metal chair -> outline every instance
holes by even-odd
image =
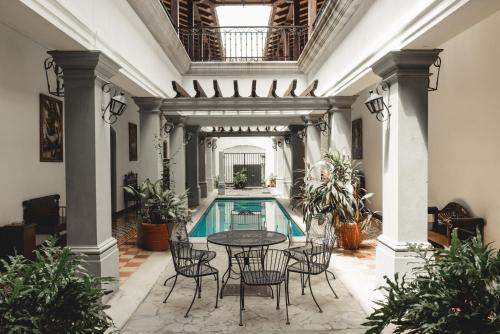
[[[187,318],[197,294],[199,299],[201,296],[201,291],[202,277],[207,276],[214,276],[217,283],[216,296],[216,302],[215,309],[218,305],[219,277],[218,270],[210,265],[207,260],[208,252],[196,252],[190,243],[185,241],[175,241],[171,240],[169,241],[176,274],[172,277],[175,277],[174,282],[168,294],[162,303],[165,303],[171,294],[176,284],[179,275],[189,278],[195,278],[196,286],[193,298],[185,316]]]
[[[289,266],[287,270],[287,283],[289,280],[290,273],[297,273],[301,275],[301,282],[302,294],[304,294],[304,286],[308,283],[311,295],[321,314],[322,310],[313,294],[311,282],[311,275],[315,276],[324,273],[329,286],[334,295],[338,300],[338,297],[331,284],[329,279],[328,274],[332,275],[335,280],[335,276],[328,269],[334,245],[325,243],[312,243],[310,248],[303,248],[303,260],[299,260]],[[287,301],[288,305],[290,302],[289,297]],[[304,276],[308,277],[304,280]]]
[[[245,286],[276,286],[277,292],[277,309],[279,309],[281,290],[281,284],[285,283],[285,301],[288,301],[288,287],[286,279],[286,273],[289,261],[289,253],[282,250],[272,249],[263,249],[259,250],[254,250],[244,251],[234,255],[241,271],[240,282],[240,321],[239,325],[243,327],[243,311],[245,308]],[[286,310],[287,324],[289,324],[288,307],[288,303],[286,303]]]

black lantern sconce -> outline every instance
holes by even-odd
[[[314,125],[317,129],[318,128],[322,135],[327,136],[329,131],[330,127],[328,123],[328,116],[326,112],[318,121],[314,123]]]
[[[207,145],[206,143],[207,148],[212,149],[212,140],[208,139],[210,140],[207,140]]]
[[[272,146],[273,150],[277,151],[277,141],[275,140],[273,140],[273,142]]]
[[[54,61],[52,57],[48,57],[44,62],[44,66],[46,78],[48,93],[55,96],[60,97],[64,97],[63,69],[57,65]],[[52,86],[51,81],[55,80]]]
[[[291,140],[290,136],[285,136],[284,141],[286,145],[290,145],[291,141]]]
[[[429,92],[436,91],[438,90],[439,80],[440,71],[441,65],[441,58],[439,57],[438,56],[436,60],[432,66],[436,68],[436,73],[435,71],[436,76],[436,80],[435,81],[434,86],[431,86],[430,79],[431,76],[435,74],[431,72],[429,77],[428,90]]]
[[[193,136],[194,135],[190,132],[187,132],[185,136],[185,139],[184,144],[186,145],[192,140]]]
[[[166,115],[162,113],[161,116],[164,120],[163,126],[162,129],[165,134],[168,135],[175,129],[175,125],[171,122],[168,120]]]
[[[375,115],[378,121],[383,122],[389,119],[391,115],[389,108],[392,106],[385,104],[383,96],[379,92],[379,87],[384,91],[388,91],[387,100],[390,101],[390,84],[386,83],[387,82],[383,82],[374,90],[369,91],[369,96],[365,103],[366,106],[370,113]]]
[[[217,149],[217,145],[216,142],[213,142],[211,145],[212,151],[213,151]]]
[[[283,141],[282,140],[278,140],[277,142],[277,146],[281,148],[283,147]]]
[[[126,100],[123,92],[118,93],[114,89],[113,95],[110,100],[107,106],[101,109],[102,111],[102,118],[106,123],[110,124],[114,124],[117,120],[119,116],[121,116],[127,107]],[[102,90],[103,93],[110,93],[111,91],[110,85],[112,85],[111,83],[107,83],[103,85]]]
[[[199,141],[199,145],[202,146],[205,144],[205,139],[202,137],[200,137]]]
[[[307,136],[306,128],[303,129],[299,131],[298,130],[297,136],[299,139],[304,140]]]

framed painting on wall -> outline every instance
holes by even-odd
[[[40,160],[42,162],[63,162],[63,102],[53,97],[41,94],[39,96],[39,128]]]
[[[128,123],[129,144],[129,161],[137,161],[138,157],[137,140],[137,125],[133,123]]]
[[[362,159],[363,157],[363,146],[362,125],[362,120],[360,117],[359,119],[353,120],[352,123],[352,158],[355,159]]]

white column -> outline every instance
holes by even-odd
[[[349,154],[351,157],[352,151],[352,134],[351,111],[351,107],[358,96],[336,96],[330,98],[331,108],[329,112],[330,135],[329,140],[329,148],[332,149]]]
[[[389,101],[391,116],[383,125],[383,233],[378,240],[376,259],[378,283],[382,283],[384,274],[391,277],[396,273],[407,273],[415,263],[415,259],[408,252],[408,243],[427,243],[427,218],[428,174],[427,170],[428,154],[427,150],[428,130],[428,87],[429,67],[436,59],[441,50],[404,50],[389,53],[373,66],[373,71],[391,85]]]
[[[283,191],[283,197],[291,197],[292,179],[292,153],[290,139],[285,138],[285,142],[283,148],[283,168],[284,172]]]
[[[140,167],[139,178],[141,182],[149,178],[152,182],[161,179],[163,170],[162,157],[162,153],[158,146],[161,134],[161,128],[160,109],[162,99],[158,97],[134,97],[134,102],[138,105],[140,116],[140,128],[139,153]]]
[[[220,152],[219,153],[219,173],[218,190],[218,194],[221,195],[225,195],[225,171],[224,152],[222,151]]]
[[[66,182],[67,225],[67,244],[74,252],[86,254],[84,265],[89,272],[97,276],[109,276],[118,278],[118,250],[116,241],[111,234],[111,202],[110,157],[110,125],[103,120],[101,114],[109,98],[103,99],[102,85],[118,72],[119,66],[99,51],[50,51],[56,63],[63,69],[65,89],[65,160]],[[118,281],[107,284],[106,289],[118,290]]]
[[[214,188],[215,186],[215,178],[218,177],[218,172],[216,166],[216,161],[218,158],[216,149],[217,145],[217,138],[213,138],[212,141],[212,161],[211,159],[212,167],[212,173],[214,181]]]
[[[307,118],[308,125],[306,128],[306,134],[305,155],[306,163],[312,165],[321,160],[321,132],[317,127],[312,124],[313,120]],[[318,178],[320,177],[320,172],[317,168],[313,170],[313,175]]]
[[[184,126],[183,119],[175,119],[174,122],[175,127],[170,134],[170,173],[171,187],[177,194],[181,193],[185,191],[186,178],[185,157],[185,150],[184,139],[185,141]]]
[[[204,160],[205,164],[206,182],[207,186],[207,193],[209,194],[213,192],[214,190],[214,181],[212,165],[212,158],[213,154],[212,145],[212,138],[207,138],[205,141],[205,156]]]
[[[284,139],[282,138],[277,138],[276,141],[276,172],[277,170],[276,177],[276,185],[278,193],[283,194],[284,192],[284,150],[283,152],[284,144]]]

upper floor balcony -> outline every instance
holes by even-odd
[[[330,5],[338,0],[204,0],[200,1],[188,0],[160,0],[174,27],[191,61],[196,62],[249,62],[272,61],[296,61],[304,49],[312,32],[326,5]],[[224,18],[220,14],[219,8],[225,5],[246,5],[243,10],[247,10],[249,5],[268,7],[267,17],[252,17],[241,25],[223,25]],[[264,22],[268,25],[248,25],[248,22]]]

